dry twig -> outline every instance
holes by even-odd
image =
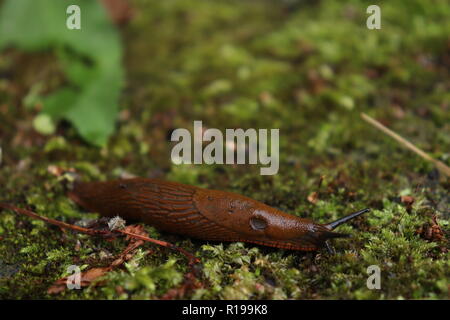
[[[44,221],[50,224],[56,225],[62,228],[73,230],[77,232],[83,233],[91,235],[108,236],[112,236],[118,233],[133,238],[157,244],[161,246],[170,248],[175,250],[181,253],[187,257],[190,265],[195,264],[200,262],[200,260],[190,253],[185,250],[174,245],[168,242],[155,239],[121,229],[111,230],[104,230],[90,229],[70,224],[57,220],[41,216],[31,211],[13,206],[9,204],[4,203],[0,203],[0,208],[8,209],[20,214]]]
[[[440,171],[448,177],[450,177],[450,169],[447,165],[440,161],[433,158],[425,152],[417,147],[407,140],[391,130],[376,120],[364,113],[361,113],[361,117],[366,121],[383,132],[391,137],[397,141],[402,145],[414,152],[426,160],[432,162],[438,169]]]

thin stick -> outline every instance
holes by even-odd
[[[89,229],[74,225],[69,224],[61,221],[41,216],[31,211],[13,206],[6,203],[0,203],[0,208],[8,209],[20,214],[26,215],[32,218],[36,219],[41,220],[47,223],[59,226],[59,227],[74,230],[74,231],[91,235],[106,235],[112,232],[101,230]]]
[[[440,161],[433,158],[425,152],[417,147],[407,140],[391,130],[376,120],[364,113],[361,113],[361,117],[366,121],[383,132],[391,137],[407,148],[414,152],[426,160],[431,162],[444,174],[450,178],[450,169],[447,165]]]
[[[192,264],[198,263],[201,261],[189,252],[172,244],[168,242],[150,238],[145,236],[140,235],[128,232],[123,230],[117,229],[118,230],[114,230],[114,232],[123,233],[121,234],[127,235],[131,237],[145,241],[154,243],[164,247],[167,247],[175,250],[178,251],[184,255],[189,258],[189,263]]]
[[[89,229],[82,227],[70,224],[57,220],[41,216],[31,211],[24,209],[19,208],[5,203],[0,203],[0,208],[8,209],[20,214],[26,215],[32,218],[40,220],[50,224],[56,225],[60,227],[91,235],[100,235],[105,236],[112,235],[115,233],[119,233],[137,239],[157,244],[161,246],[176,250],[184,255],[188,258],[190,266],[199,262],[201,261],[192,254],[187,251],[172,244],[168,242],[154,239],[119,229],[110,231],[108,230],[101,230]]]

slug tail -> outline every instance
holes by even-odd
[[[77,181],[75,181],[72,186],[72,187],[67,193],[68,197],[73,201],[79,205],[83,207],[86,207],[86,204],[84,200],[83,199],[83,194],[81,191],[83,190],[83,186],[87,184]]]
[[[69,190],[67,194],[70,199],[83,208],[89,211],[95,212],[102,213],[102,209],[104,209],[113,204],[113,199],[118,198],[118,196],[115,197],[111,188],[108,188],[108,183],[98,182],[82,182],[76,181],[73,186],[71,190]],[[110,200],[108,201],[109,196]]]
[[[325,225],[326,228],[330,230],[332,230],[339,226],[340,225],[349,221],[365,213],[370,211],[369,207],[365,209],[361,210],[348,215],[344,217],[330,223],[326,224]],[[338,234],[340,233],[336,233],[334,234]],[[339,234],[342,235],[344,234]]]

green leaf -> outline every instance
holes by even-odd
[[[81,30],[69,30],[66,26],[66,20],[68,16],[65,9],[74,2],[67,0],[42,0],[38,1],[20,0],[6,0],[3,4],[0,14],[0,49],[13,46],[26,51],[34,51],[46,49],[53,49],[57,54],[69,82],[67,86],[45,97],[42,113],[47,115],[56,121],[64,119],[71,122],[81,136],[88,142],[97,146],[104,146],[107,142],[108,138],[114,131],[114,126],[119,107],[118,102],[120,91],[123,84],[123,69],[121,65],[122,49],[117,32],[109,20],[99,1],[80,0],[76,3],[81,9]]]

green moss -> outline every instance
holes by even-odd
[[[18,104],[35,85],[34,74],[47,69],[40,91],[53,87],[57,77],[54,59],[44,54],[29,56],[30,64],[14,66],[22,54],[14,51],[1,52],[0,72],[14,73],[14,81],[8,78],[1,81],[1,88],[23,88],[0,91],[0,126],[2,158],[0,165],[0,201],[27,207],[43,215],[71,223],[98,217],[92,213],[84,213],[67,198],[64,181],[68,175],[54,176],[48,166],[75,171],[86,180],[107,180],[129,175],[154,177],[243,194],[295,215],[326,223],[365,206],[373,209],[369,214],[339,228],[340,232],[352,234],[352,238],[333,241],[336,255],[329,255],[324,249],[316,253],[293,252],[241,243],[219,243],[194,240],[161,232],[146,226],[151,237],[168,241],[194,253],[202,262],[201,280],[205,286],[187,294],[184,298],[207,299],[447,299],[449,278],[448,241],[429,242],[415,232],[436,215],[445,235],[449,235],[448,193],[450,185],[434,168],[360,120],[360,111],[371,114],[446,164],[450,161],[448,73],[446,63],[450,11],[444,1],[435,1],[431,7],[426,0],[405,1],[382,4],[382,31],[368,31],[365,26],[366,1],[323,1],[314,5],[294,1],[287,5],[281,2],[180,0],[174,1],[137,1],[133,3],[140,13],[123,31],[127,55],[128,90],[122,95],[123,109],[115,135],[103,149],[87,146],[80,141],[72,127],[59,126],[51,136],[40,137],[32,130],[32,122],[38,110],[30,97],[24,105]],[[0,215],[0,298],[69,299],[124,299],[157,298],[179,285],[188,269],[185,257],[171,250],[145,243],[131,261],[107,274],[96,285],[51,296],[46,291],[57,279],[68,275],[67,266],[75,265],[87,268],[107,266],[127,245],[123,238],[112,241],[63,231],[56,227],[4,210]],[[274,176],[260,176],[258,166],[198,165],[173,165],[170,160],[169,132],[178,127],[191,128],[193,120],[202,120],[204,127],[229,128],[280,128],[280,172]],[[377,264],[381,270],[381,290],[367,289],[367,268]],[[399,199],[407,194],[416,200],[409,210]],[[307,200],[313,190],[319,196],[315,205]]]

